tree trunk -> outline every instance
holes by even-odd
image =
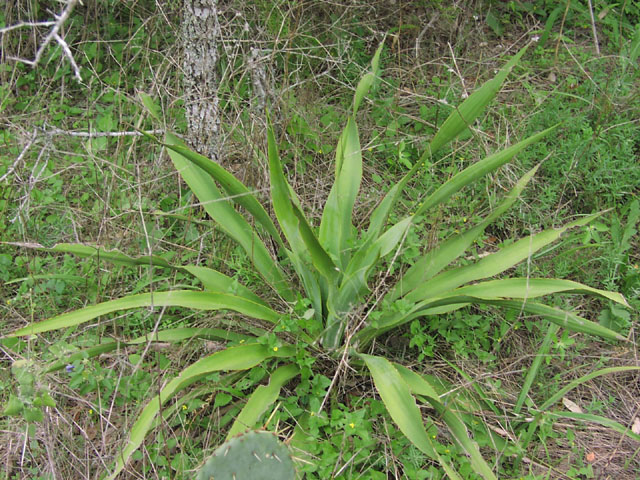
[[[184,75],[185,106],[188,131],[187,135],[190,146],[200,153],[216,161],[218,160],[218,140],[220,124],[219,111],[217,64],[218,58],[217,44],[220,33],[220,25],[218,21],[218,0],[184,0],[183,18],[184,60],[183,64]]]

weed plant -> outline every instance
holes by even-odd
[[[325,295],[319,314],[290,260],[294,252],[286,234],[281,246],[258,221],[251,224],[296,296],[287,302],[255,266],[255,253],[226,240],[225,225],[215,227],[205,216],[205,207],[182,182],[176,189],[155,143],[132,138],[75,142],[54,136],[47,150],[31,149],[21,179],[34,172],[36,186],[17,182],[2,191],[0,229],[4,240],[37,241],[45,245],[87,238],[129,252],[150,251],[154,256],[127,256],[105,248],[57,246],[52,255],[0,245],[0,294],[5,302],[5,330],[130,293],[217,289],[201,281],[206,263],[232,278],[223,292],[242,297],[243,285],[255,292],[281,317],[276,327],[229,311],[212,315],[159,305],[112,315],[64,330],[59,337],[40,334],[2,341],[6,359],[18,360],[0,376],[8,430],[21,431],[4,444],[25,443],[18,474],[42,479],[69,451],[90,458],[98,449],[105,462],[87,461],[91,475],[112,471],[107,458],[127,441],[114,435],[158,389],[163,378],[186,378],[174,370],[223,349],[256,341],[276,358],[237,373],[214,372],[168,399],[157,413],[154,435],[130,455],[128,469],[152,477],[186,478],[204,456],[203,449],[249,423],[242,412],[255,412],[256,422],[289,437],[307,477],[438,478],[444,474],[437,455],[463,478],[478,478],[483,463],[449,432],[444,411],[422,419],[434,451],[429,456],[413,444],[388,412],[380,389],[360,354],[385,357],[401,375],[405,364],[421,375],[428,360],[430,376],[422,377],[437,391],[437,400],[460,419],[496,474],[539,479],[535,472],[590,476],[599,468],[585,456],[596,445],[633,444],[633,410],[615,417],[609,412],[630,408],[634,403],[632,370],[601,370],[626,358],[633,348],[593,342],[541,320],[532,321],[521,308],[471,307],[420,317],[378,336],[368,345],[354,343],[354,324],[400,314],[406,306],[384,301],[384,293],[429,251],[486,219],[488,205],[503,205],[507,198],[494,192],[511,190],[525,171],[547,158],[519,197],[525,202],[495,220],[451,266],[464,267],[544,225],[557,227],[567,215],[588,214],[614,205],[617,210],[569,231],[557,243],[533,254],[512,271],[516,277],[569,276],[601,288],[622,292],[633,305],[637,304],[635,169],[629,168],[636,130],[629,118],[638,97],[626,96],[638,70],[622,59],[594,61],[576,48],[560,50],[557,83],[546,81],[560,16],[550,30],[548,44],[520,60],[517,80],[530,94],[531,116],[521,117],[528,107],[509,106],[514,95],[502,94],[491,114],[460,134],[452,143],[424,157],[423,145],[452,112],[460,94],[474,90],[438,62],[435,75],[409,72],[374,77],[377,95],[362,102],[372,113],[358,118],[363,142],[363,194],[355,203],[352,222],[357,232],[366,232],[379,197],[368,191],[388,192],[403,174],[418,168],[389,213],[388,226],[411,219],[395,248],[372,269],[357,305],[350,305],[341,347],[332,350],[316,337],[325,330],[329,308]],[[281,163],[315,235],[322,220],[321,208],[332,186],[321,178],[310,189],[308,181],[333,148],[345,118],[356,116],[345,87],[358,81],[372,42],[363,41],[372,25],[357,19],[347,27],[309,34],[306,5],[296,13],[281,1],[276,7],[256,5],[274,33],[285,21],[289,40],[273,49],[274,77],[296,78],[281,104],[272,111]],[[67,129],[111,131],[132,125],[153,128],[131,100],[142,82],[154,93],[171,68],[171,55],[154,55],[169,40],[155,22],[140,21],[146,14],[118,3],[96,36],[68,40],[83,50],[83,70],[94,82],[91,96],[63,80],[71,73],[57,52],[42,71],[18,67],[20,95],[17,99],[3,82],[1,104],[14,123],[3,125],[3,144],[14,159],[23,149],[21,120],[39,111],[39,100],[53,99],[47,125]],[[514,166],[501,168],[509,182],[493,173],[451,196],[448,204],[413,215],[444,178],[453,178],[489,148],[484,131],[494,135],[497,145],[509,145],[502,130],[530,135],[562,120],[563,128],[520,151]],[[238,56],[224,68],[228,142],[259,156],[262,137],[254,133],[251,88]],[[619,335],[635,327],[634,316],[613,299],[583,302],[566,296],[549,301],[559,309],[579,308],[582,316]],[[393,29],[384,63],[399,64],[403,48],[412,55],[421,22],[409,15],[393,16],[380,20]],[[436,29],[449,22],[457,27],[453,47],[460,63],[471,27],[476,34],[484,23],[441,7]],[[180,132],[179,97],[155,93],[163,119]],[[544,407],[569,382],[573,399],[584,399],[583,413]],[[589,40],[584,15],[571,9],[564,37]],[[196,158],[167,137],[164,142],[184,166]],[[484,65],[460,66],[466,78],[482,76]],[[353,233],[347,257],[363,249],[362,238]],[[617,141],[600,143],[609,131],[627,142],[617,154]],[[505,34],[516,13],[499,12]],[[548,2],[534,2],[545,20],[552,9]],[[571,163],[565,159],[586,157],[598,151],[598,160]],[[608,110],[597,103],[603,91],[615,108]],[[236,36],[244,19],[240,15],[228,24]],[[406,89],[424,94],[418,108]],[[41,174],[38,151],[51,158]],[[583,166],[610,165],[617,175]],[[256,415],[258,399],[267,397],[263,414]],[[65,250],[92,259],[79,264]],[[52,428],[51,418],[76,427]],[[629,453],[625,472],[634,471],[634,457]],[[352,14],[367,13],[369,5],[355,6]],[[19,222],[10,222],[26,197]],[[82,475],[69,459],[70,476]],[[521,12],[519,19],[525,27],[532,18]],[[242,42],[226,44],[242,54]],[[256,176],[242,180],[265,187]],[[274,156],[257,158],[264,168]],[[269,212],[269,199],[255,193]],[[131,38],[132,42],[111,43],[112,38]],[[309,82],[309,72],[327,72]],[[290,345],[295,351],[288,361],[283,357]],[[65,437],[65,446],[45,440]],[[71,34],[88,18],[78,17]],[[573,155],[587,141],[584,156]],[[316,269],[308,254],[306,269]],[[338,22],[329,11],[322,19]],[[327,253],[334,263],[342,261],[332,252]],[[598,461],[609,454],[596,449]],[[296,367],[300,373],[283,381]]]
[[[268,127],[268,154],[271,200],[279,228],[247,187],[225,169],[185,147],[176,136],[168,134],[163,143],[146,133],[149,138],[165,146],[176,168],[213,220],[246,251],[255,269],[276,296],[262,298],[237,280],[213,269],[192,265],[175,267],[159,256],[132,258],[115,251],[102,251],[82,245],[60,244],[49,250],[94,256],[122,264],[145,264],[189,274],[202,283],[203,290],[174,289],[135,294],[101,303],[29,325],[12,333],[11,337],[32,336],[58,329],[71,329],[109,313],[140,307],[183,308],[231,311],[262,322],[265,327],[246,328],[243,335],[215,328],[164,328],[159,319],[149,333],[126,343],[115,339],[70,355],[69,362],[118,349],[127,344],[182,341],[197,337],[232,341],[230,346],[198,360],[174,377],[148,402],[129,431],[128,440],[107,473],[114,480],[137,451],[169,402],[188,386],[212,374],[223,385],[238,378],[238,373],[257,367],[270,379],[250,393],[227,433],[228,439],[261,421],[265,412],[273,407],[285,385],[301,375],[313,377],[313,366],[321,355],[337,362],[336,374],[320,387],[327,392],[320,403],[317,396],[301,406],[311,413],[293,416],[296,426],[291,443],[305,456],[305,446],[315,442],[314,429],[323,423],[333,385],[346,365],[370,376],[388,414],[407,439],[452,478],[461,478],[461,473],[436,446],[437,426],[431,419],[425,424],[415,400],[431,405],[444,422],[456,444],[468,455],[471,469],[485,478],[496,478],[492,466],[483,458],[468,429],[489,440],[492,430],[472,415],[472,411],[442,391],[442,383],[433,377],[421,375],[385,357],[373,347],[374,341],[390,330],[426,316],[451,312],[472,305],[497,305],[541,316],[557,327],[621,341],[622,335],[569,311],[541,304],[534,299],[556,293],[587,293],[626,305],[623,296],[566,280],[529,278],[485,280],[500,274],[557,240],[567,230],[591,223],[599,214],[584,217],[557,229],[543,231],[517,241],[481,259],[461,264],[455,263],[493,220],[509,209],[538,168],[527,173],[489,215],[461,233],[450,235],[423,254],[385,290],[369,287],[369,277],[377,270],[388,273],[410,228],[420,226],[429,212],[467,185],[509,161],[517,153],[554,130],[555,126],[459,171],[415,206],[415,212],[387,227],[389,215],[408,182],[440,148],[465,131],[495,95],[511,69],[527,49],[522,49],[508,64],[451,113],[429,143],[428,148],[401,181],[391,188],[371,213],[367,230],[356,231],[351,220],[362,177],[362,150],[354,117],[377,75],[381,46],[376,53],[370,70],[357,85],[351,114],[336,147],[335,178],[317,230],[307,221],[301,204],[286,180],[272,126]],[[53,400],[33,388],[33,376],[27,363],[15,362],[13,368],[20,385],[20,394],[11,396],[4,413],[35,421],[40,405],[54,406]],[[353,413],[338,423],[348,431],[364,420]],[[522,456],[521,445],[502,441],[500,449]],[[161,120],[149,96],[143,95],[141,99],[157,122]],[[515,414],[519,413],[528,392],[524,388],[517,402]],[[276,248],[275,259],[264,241],[267,236]],[[540,420],[536,419],[523,436],[530,437]],[[557,400],[553,396],[538,415]],[[58,361],[49,370],[63,367]],[[537,368],[531,368],[530,377],[535,377]],[[245,216],[233,207],[244,208]],[[288,277],[295,271],[297,280]]]

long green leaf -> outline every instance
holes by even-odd
[[[394,206],[397,199],[410,179],[409,174],[406,174],[400,181],[394,185],[384,197],[382,201],[378,204],[371,214],[369,226],[367,232],[362,238],[363,244],[369,244],[376,239],[377,239],[385,226],[390,212]],[[413,168],[417,171],[418,164]]]
[[[548,409],[561,399],[567,393],[582,384],[597,377],[614,373],[628,372],[635,371],[640,371],[640,367],[636,366],[622,366],[618,367],[611,367],[602,369],[592,372],[572,381],[567,385],[558,391],[543,403],[539,408],[540,411],[544,411]]]
[[[469,390],[456,388],[454,384],[433,375],[424,374],[418,375],[414,372],[398,364],[393,364],[405,380],[413,394],[425,397],[430,397],[455,411],[457,416],[469,427],[490,439],[495,449],[505,453],[513,450],[517,445],[511,444],[488,428],[486,423],[478,420],[478,415],[484,415],[483,411],[490,410],[497,415],[501,415],[501,411],[493,404],[493,400],[486,395],[475,381],[464,372],[451,363],[447,363],[472,385],[480,398],[474,397]]]
[[[464,423],[454,411],[449,407],[431,398],[427,397],[427,399],[439,414],[451,433],[456,442],[462,447],[465,452],[469,455],[471,464],[475,471],[488,480],[497,480],[497,478],[488,464],[480,453],[477,443],[471,440],[469,436],[468,431]]]
[[[340,267],[344,269],[349,258],[350,243],[353,238],[352,213],[356,198],[360,187],[362,176],[362,155],[357,126],[354,118],[350,117],[340,138],[336,153],[336,177],[324,208],[320,226],[319,237],[320,242],[333,257]]]
[[[366,235],[367,239],[376,238],[386,223],[389,212],[393,210],[397,200],[409,181],[423,166],[425,161],[444,145],[452,140],[469,126],[481,113],[498,92],[512,67],[517,63],[528,47],[524,47],[503,67],[495,77],[484,84],[481,88],[470,95],[448,118],[440,128],[419,160],[403,178],[388,192],[372,214],[369,228]]]
[[[579,316],[574,313],[543,304],[533,302],[516,300],[487,299],[485,298],[462,296],[464,297],[452,298],[442,301],[447,302],[459,303],[463,299],[470,304],[480,304],[496,305],[510,308],[531,314],[540,316],[560,326],[576,332],[584,333],[609,340],[616,341],[624,340],[624,337],[616,332],[601,325]],[[416,315],[412,315],[406,320],[409,321],[427,312],[422,311]]]
[[[356,253],[349,263],[345,271],[345,276],[351,276],[362,270],[368,270],[375,265],[377,260],[383,258],[393,251],[404,237],[413,220],[413,216],[403,219],[390,228],[382,235],[369,245],[366,245]]]
[[[388,313],[356,334],[356,340],[366,343],[377,335],[394,327],[405,323],[411,319],[428,314],[437,314],[461,307],[466,303],[484,303],[474,296],[466,300],[464,296],[458,297],[454,290],[466,283],[493,276],[501,273],[529,257],[545,246],[555,241],[569,229],[586,224],[598,217],[599,213],[576,220],[558,229],[550,229],[520,240],[472,264],[448,270],[421,284],[402,298],[405,304],[415,306],[397,313]],[[590,333],[596,332],[592,322],[588,322],[588,331],[579,328],[585,321],[574,315],[570,317],[572,325],[579,331]],[[619,334],[612,337],[613,331],[605,329],[599,331],[598,335],[611,339],[620,339]],[[560,322],[560,317],[554,313],[548,318],[555,323]],[[622,296],[618,297],[624,302]]]
[[[424,201],[417,209],[414,216],[418,216],[448,199],[459,190],[508,162],[518,153],[531,144],[536,142],[555,129],[557,125],[534,135],[508,148],[490,156],[468,167],[443,184]],[[375,237],[379,232],[387,218],[388,214],[399,194],[406,185],[410,175],[417,171],[417,163],[408,174],[396,185],[392,188],[372,214],[370,226],[365,238]],[[519,194],[523,187],[530,179],[538,167],[535,167],[523,177],[524,181],[519,182],[513,190]],[[509,206],[517,197],[510,194],[506,197],[508,202],[512,197]]]
[[[319,236],[320,242],[334,258],[339,267],[344,269],[349,258],[350,241],[353,237],[353,227],[351,220],[353,209],[362,179],[362,153],[355,119],[350,116],[340,138],[336,150],[336,176],[322,213]]]
[[[4,285],[9,285],[28,281],[45,280],[61,280],[69,282],[85,282],[87,281],[86,277],[81,276],[77,275],[65,274],[35,274],[27,277],[13,279],[4,283]]]
[[[470,439],[466,428],[463,422],[456,414],[450,405],[444,406],[436,392],[434,387],[425,379],[419,375],[405,367],[394,365],[413,394],[422,396],[426,398],[428,402],[432,404],[443,420],[456,441],[465,451],[469,455],[473,468],[486,479],[495,480],[496,478],[492,470],[479,452],[477,444]]]
[[[244,207],[269,234],[277,242],[279,246],[283,246],[282,240],[278,231],[270,217],[264,208],[258,201],[253,194],[246,186],[230,173],[217,163],[187,148],[179,138],[171,134],[167,134],[165,147],[170,150],[184,157],[211,176],[224,189],[230,200]]]
[[[162,389],[159,394],[150,400],[141,412],[133,426],[131,427],[128,441],[123,451],[119,453],[113,471],[108,475],[107,480],[114,480],[123,469],[133,453],[139,448],[148,432],[152,427],[161,406],[178,392],[209,373],[220,371],[239,370],[245,370],[253,367],[273,356],[286,357],[295,354],[293,348],[282,348],[276,353],[261,344],[250,344],[230,348],[213,354],[198,361],[185,369]]]
[[[396,285],[385,298],[389,301],[395,300],[405,293],[415,289],[420,284],[428,280],[439,273],[452,262],[465,252],[472,243],[483,233],[487,226],[497,219],[508,210],[519,197],[524,188],[536,173],[539,166],[539,164],[522,177],[500,203],[487,217],[474,227],[459,235],[452,236],[417,260],[402,276]]]
[[[440,396],[436,391],[437,386],[433,386],[431,383],[421,376],[408,368],[396,363],[393,364],[393,365],[405,382],[413,394],[421,395],[427,397],[440,401]]]
[[[513,410],[514,414],[519,414],[526,399],[533,383],[539,372],[543,360],[547,355],[550,349],[553,340],[560,327],[556,324],[550,324],[546,330],[546,334],[540,347],[528,370],[520,392]]]
[[[426,159],[470,126],[497,94],[508,74],[526,51],[529,46],[525,46],[517,53],[507,63],[498,73],[494,78],[484,83],[479,89],[474,92],[461,104],[454,110],[441,126],[431,142],[429,148],[421,158],[420,163]]]
[[[298,220],[298,225],[300,234],[311,256],[312,262],[323,276],[328,279],[336,278],[338,275],[338,269],[332,260],[324,249],[298,206],[292,203],[293,211]]]
[[[361,345],[366,345],[374,338],[391,329],[400,326],[420,317],[439,314],[472,304],[483,305],[496,305],[516,309],[534,315],[539,315],[555,324],[573,331],[584,333],[615,341],[624,340],[623,336],[599,324],[567,311],[542,304],[528,301],[493,298],[483,298],[464,295],[449,294],[441,297],[426,300],[415,305],[409,310],[384,317],[372,322],[354,336],[354,342]]]
[[[360,81],[356,89],[353,102],[353,115],[355,116],[363,99],[367,94],[374,81],[379,69],[379,61],[381,52],[385,42],[382,42],[377,49],[373,57],[371,64],[371,71],[366,74]]]
[[[174,291],[147,293],[129,296],[87,307],[60,315],[40,322],[33,323],[8,335],[15,336],[30,335],[63,328],[73,327],[106,314],[121,310],[145,307],[182,307],[200,310],[232,310],[251,317],[274,323],[278,321],[280,315],[269,308],[241,297],[225,294],[179,290]]]
[[[82,244],[60,243],[49,248],[37,243],[7,242],[5,244],[11,245],[23,248],[32,248],[48,252],[57,253],[69,253],[82,258],[94,258],[98,260],[102,260],[117,264],[129,266],[154,266],[166,268],[179,268],[171,265],[163,258],[155,255],[134,257],[125,254],[115,249],[105,249],[100,247]]]
[[[50,248],[45,247],[39,244],[29,243],[8,243],[23,248],[33,248],[49,252],[69,253],[82,258],[93,258],[127,266],[150,266],[166,268],[184,272],[190,274],[199,280],[207,291],[219,293],[229,293],[246,298],[255,302],[268,306],[263,300],[246,287],[238,283],[237,280],[207,267],[190,265],[180,266],[169,264],[164,258],[157,256],[143,256],[133,257],[125,254],[116,249],[107,250],[103,248],[89,245],[63,243],[57,244]]]
[[[445,407],[439,398],[434,388],[426,379],[406,368],[395,364],[395,367],[399,372],[413,394],[425,397],[429,403],[431,403],[447,426],[456,441],[465,451],[469,455],[473,468],[486,479],[495,480],[496,478],[492,470],[481,455],[478,449],[477,444],[470,439],[466,427],[463,422],[456,414],[451,407],[451,405]]]
[[[340,250],[335,252],[342,260],[342,266],[346,265],[349,249],[349,244],[353,237],[354,230],[352,223],[353,208],[360,188],[362,177],[362,154],[358,130],[354,116],[348,120],[345,130],[345,141],[342,166],[334,184],[336,199],[338,205],[340,229],[337,233],[340,240]],[[321,236],[322,234],[322,223],[321,225]],[[325,232],[330,236],[330,232]]]
[[[363,359],[372,375],[376,388],[391,417],[402,432],[416,447],[428,456],[438,461],[449,477],[456,480],[461,478],[455,471],[435,450],[423,423],[422,417],[414,399],[407,384],[396,368],[385,358],[362,354],[358,356]]]
[[[253,428],[269,406],[273,404],[279,396],[281,388],[290,380],[301,372],[297,365],[286,365],[280,367],[272,374],[268,385],[261,385],[252,393],[243,409],[238,415],[227,435],[226,439],[227,441],[236,435],[248,429]]]
[[[628,304],[622,295],[618,293],[593,288],[578,282],[559,279],[529,278],[507,278],[509,279],[491,280],[466,286],[456,289],[454,293],[460,295],[469,295],[474,297],[491,299],[500,298],[515,298],[522,299],[533,298],[558,293],[569,293],[590,294],[602,297],[628,307]]]
[[[404,435],[419,449],[431,458],[436,459],[436,453],[424,426],[421,414],[407,384],[398,371],[389,361],[384,358],[363,354],[358,355],[363,359],[372,375],[376,388],[389,413]]]
[[[292,200],[290,193],[291,189],[284,175],[273,130],[269,123],[267,132],[268,138],[268,148],[269,170],[271,186],[271,192],[274,210],[279,223],[294,253],[300,260],[308,256],[319,272],[327,278],[334,278],[338,273],[335,265],[329,256],[321,246],[303,214]]]
[[[347,266],[340,289],[340,296],[345,299],[338,302],[340,304],[354,302],[367,288],[368,275],[379,260],[385,257],[394,250],[403,238],[411,224],[412,217],[407,217],[389,229],[373,243],[358,250]]]
[[[281,270],[256,232],[243,216],[238,213],[230,202],[230,199],[223,196],[212,177],[201,168],[200,164],[194,164],[192,156],[197,155],[193,151],[191,157],[187,157],[185,152],[178,153],[170,148],[169,154],[177,170],[200,201],[209,215],[219,226],[224,231],[240,244],[268,284],[287,300],[291,301],[294,297]],[[202,156],[211,168],[218,169],[223,168]]]
[[[173,343],[196,338],[202,338],[216,340],[241,342],[239,341],[248,341],[254,338],[248,335],[239,334],[232,331],[212,328],[192,328],[186,327],[173,329],[161,330],[154,334],[144,335],[133,340],[127,341],[117,341],[109,339],[103,343],[71,353],[66,358],[50,363],[45,370],[46,373],[57,371],[74,362],[86,358],[92,358],[128,345],[144,344],[150,342],[166,342]]]
[[[391,228],[371,245],[359,250],[349,263],[338,292],[330,300],[329,305],[331,313],[327,320],[327,325],[323,339],[323,345],[330,349],[335,348],[339,345],[346,324],[343,320],[353,304],[368,291],[367,281],[370,272],[379,259],[389,254],[402,239],[412,219],[408,217]]]
[[[231,331],[217,328],[206,328],[182,327],[172,329],[160,330],[154,334],[150,333],[129,341],[125,343],[130,345],[143,344],[150,341],[157,342],[167,342],[174,343],[195,338],[201,338],[214,340],[231,341],[238,342],[251,340],[252,336],[240,334]]]
[[[158,107],[151,96],[143,92],[139,92],[139,96],[144,106],[150,115],[158,122],[162,122],[161,114]]]
[[[640,435],[634,433],[631,429],[612,419],[597,415],[591,414],[568,412],[553,411],[546,414],[559,418],[563,418],[579,420],[586,422],[599,424],[607,427],[623,435],[627,436],[636,442],[640,442]]]
[[[526,259],[545,246],[559,239],[561,235],[571,228],[584,225],[601,215],[597,213],[580,219],[557,229],[550,229],[530,236],[515,242],[490,255],[483,258],[475,263],[446,271],[423,283],[404,297],[407,301],[417,302],[430,298],[441,296],[464,284],[481,279],[497,275]]]
[[[241,284],[235,279],[207,267],[188,265],[181,268],[195,277],[202,283],[205,290],[214,293],[226,293],[235,295],[250,300],[254,302],[268,307],[268,304],[261,298],[248,288]]]
[[[469,390],[456,388],[454,384],[434,375],[424,374],[419,375],[419,379],[411,378],[419,374],[417,374],[411,370],[398,364],[394,364],[414,393],[428,397],[430,396],[444,404],[450,405],[459,413],[464,416],[468,415],[471,421],[476,427],[480,424],[480,429],[485,432],[491,432],[480,421],[477,425],[473,420],[476,413],[481,413],[486,410],[491,410],[497,415],[501,415],[501,410],[493,404],[493,400],[487,396],[474,380],[460,368],[450,362],[445,360],[446,363],[471,385],[478,395],[476,398]],[[466,425],[470,425],[470,421],[465,421]],[[462,412],[470,412],[469,415]]]
[[[558,125],[555,125],[513,145],[482,160],[471,165],[453,177],[443,184],[424,201],[415,212],[416,216],[420,215],[424,212],[434,207],[450,198],[456,192],[510,161],[514,156],[530,145],[536,142],[556,129]]]
[[[367,283],[369,274],[379,259],[383,258],[393,251],[404,236],[412,221],[412,217],[407,217],[389,229],[372,244],[363,246],[349,262],[340,287],[335,295],[331,295],[328,300],[329,314],[323,339],[323,345],[329,349],[338,348],[346,325],[344,319],[354,303],[366,293],[368,289]]]

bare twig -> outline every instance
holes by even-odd
[[[448,45],[451,55],[455,69],[449,68],[449,72],[453,73],[460,79],[463,92],[462,93],[462,98],[467,98],[469,95],[465,86],[465,82],[464,78],[461,73],[457,63],[456,58],[450,43],[448,41]]]
[[[73,137],[91,138],[106,137],[115,137],[138,136],[143,136],[143,134],[137,131],[102,132],[79,132],[63,130],[56,127],[43,131],[43,133],[48,136],[65,135]],[[153,135],[165,133],[163,129],[156,130],[145,132]]]
[[[114,137],[143,136],[142,132],[134,131],[104,132],[79,132],[63,130],[56,127],[51,127],[50,129],[44,130],[35,129],[24,148],[5,173],[0,178],[0,183],[6,179],[13,173],[28,151],[37,140],[39,133],[48,137],[62,135],[84,138]],[[154,135],[163,134],[165,130],[159,129],[145,132]]]
[[[592,1],[588,0],[588,4],[591,21],[591,25],[594,38],[594,41],[596,52],[599,56],[600,54],[599,43],[598,39],[593,10]]]
[[[47,21],[43,22],[20,22],[16,24],[1,28],[0,31],[0,36],[10,31],[21,28],[30,28],[45,27],[55,25],[56,22],[52,21]]]
[[[415,45],[415,53],[416,59],[418,59],[420,50],[420,44],[422,40],[428,29],[432,27],[436,23],[440,16],[439,12],[435,12],[432,17],[428,24],[424,26],[420,33],[416,38]]]
[[[82,82],[82,78],[80,73],[79,68],[73,57],[70,49],[66,42],[57,34],[54,37],[58,43],[61,47],[65,55],[68,59],[74,71],[74,75],[78,82]]]
[[[554,56],[554,66],[557,62],[560,43],[562,39],[564,26],[570,6],[571,0],[567,0],[567,2],[564,13],[562,19],[559,32],[558,39],[556,43],[555,51]]]
[[[59,31],[62,27],[65,21],[67,20],[76,4],[78,3],[78,0],[69,0],[66,7],[60,15],[56,17],[56,21],[53,27],[43,42],[40,46],[37,52],[33,62],[34,66],[38,63],[45,49],[52,40],[57,36]]]
[[[0,177],[0,183],[10,176],[17,167],[33,144],[37,137],[37,131],[35,128],[29,140],[21,152],[15,160],[2,177]]]
[[[56,40],[61,47],[65,56],[71,64],[74,71],[75,78],[81,83],[82,79],[79,69],[72,55],[70,48],[63,38],[58,33],[68,18],[79,0],[68,0],[66,6],[60,15],[54,15],[56,21],[40,22],[23,22],[1,29],[0,34],[19,28],[28,27],[52,26],[51,30],[40,45],[33,60],[14,57],[9,57],[10,59],[27,64],[34,68],[37,66],[45,50],[52,40]]]
[[[47,166],[48,160],[48,150],[46,146],[41,148],[40,152],[32,169],[31,174],[25,186],[25,193],[22,198],[15,215],[10,221],[12,223],[22,218],[22,212],[28,209],[30,203],[32,191],[40,179]],[[44,162],[41,166],[40,163],[44,156]]]

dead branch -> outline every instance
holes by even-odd
[[[8,57],[12,60],[22,62],[35,68],[39,62],[45,50],[54,39],[60,45],[65,56],[69,61],[74,71],[75,78],[82,83],[82,79],[79,68],[74,59],[71,51],[65,40],[58,33],[70,15],[79,0],[69,0],[61,14],[55,15],[54,13],[55,21],[37,22],[21,22],[17,24],[0,29],[0,36],[8,32],[16,29],[29,27],[34,28],[46,26],[51,26],[52,28],[39,46],[35,56],[33,60],[15,57]]]

